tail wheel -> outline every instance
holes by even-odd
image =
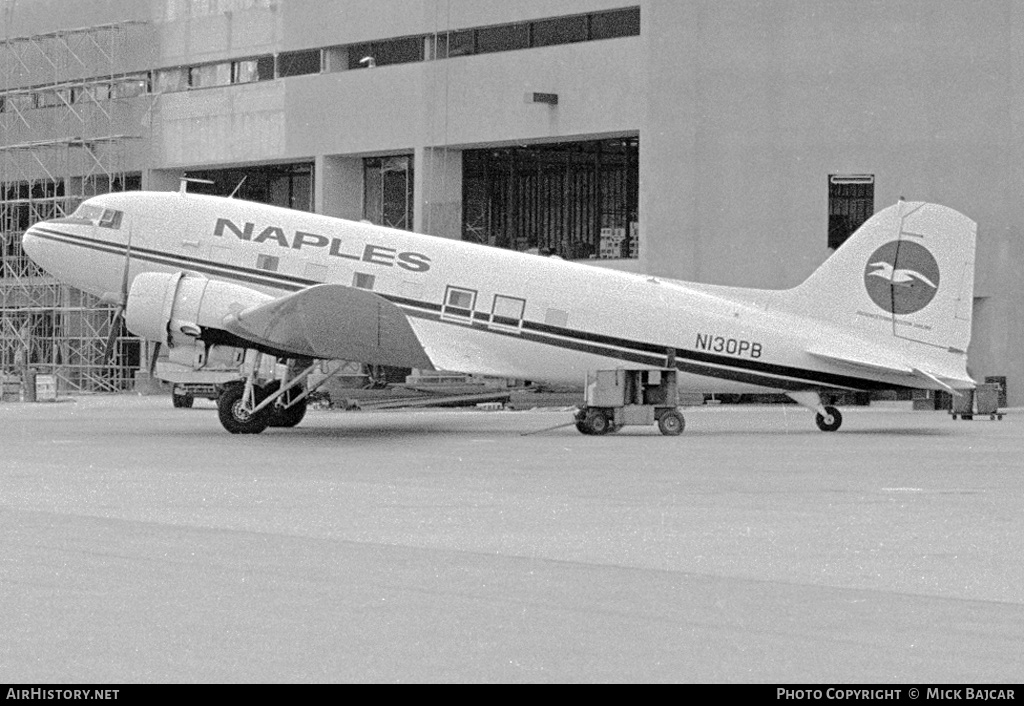
[[[836,431],[842,425],[842,416],[839,410],[833,406],[825,406],[825,416],[820,413],[816,414],[816,424],[821,431],[829,432]]]
[[[288,408],[281,408],[274,404],[269,406],[269,427],[289,428],[297,426],[303,419],[307,409],[307,398],[305,398]],[[304,388],[300,385],[287,390],[283,396],[286,403],[303,393]],[[274,381],[265,386],[266,397],[274,393],[280,388],[280,381]]]
[[[685,422],[683,416],[676,410],[671,409],[664,412],[658,419],[658,426],[660,431],[663,435],[670,436],[680,435],[683,431],[685,427]]]
[[[234,434],[257,434],[261,432],[267,427],[270,420],[270,414],[266,408],[254,414],[244,408],[243,399],[246,385],[242,382],[237,382],[226,386],[218,399],[218,416],[225,429]],[[257,387],[255,391],[255,401],[257,405],[268,395],[264,389]]]

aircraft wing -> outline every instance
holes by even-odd
[[[225,330],[244,339],[302,357],[350,360],[402,367],[433,369],[433,365],[414,331],[406,314],[394,304],[372,292],[334,284],[313,286],[270,302],[253,306],[226,317],[222,325]]]
[[[870,371],[892,374],[904,375],[916,379],[920,382],[932,383],[957,396],[961,394],[958,390],[942,379],[937,374],[914,366],[899,359],[880,355],[839,353],[830,351],[812,349],[807,351],[811,355],[829,362]],[[963,383],[962,387],[974,387],[974,381],[956,379],[954,383]]]

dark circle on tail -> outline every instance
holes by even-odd
[[[940,284],[940,274],[938,264],[929,250],[916,242],[904,240],[889,242],[878,248],[865,263],[864,282],[867,293],[876,305],[887,312],[899,315],[913,314],[923,309],[934,299]]]

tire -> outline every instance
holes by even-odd
[[[307,409],[307,397],[290,408],[280,409],[273,405],[269,406],[269,421],[268,426],[278,428],[289,428],[297,426],[303,419]],[[280,386],[279,380],[270,383],[264,388],[266,397],[274,393]],[[289,390],[284,394],[288,398],[300,395],[304,388],[299,386]]]
[[[194,401],[193,395],[186,393],[182,394],[174,393],[172,391],[172,403],[175,408],[192,408]]]
[[[682,415],[676,410],[670,410],[664,412],[658,419],[658,428],[663,435],[670,436],[677,436],[681,434],[685,428],[685,421]]]
[[[604,435],[609,433],[614,425],[606,413],[599,409],[590,409],[586,411],[584,419],[582,423],[589,429],[589,433],[593,435]]]
[[[270,420],[270,416],[266,409],[252,415],[242,412],[240,408],[246,384],[239,382],[235,382],[225,387],[218,400],[218,415],[223,427],[232,434],[257,434],[265,430]],[[266,398],[266,391],[257,387],[255,391],[256,403]]]
[[[821,431],[828,432],[832,432],[838,430],[842,423],[842,416],[839,410],[833,406],[825,406],[825,410],[827,417],[820,413],[816,414],[816,424]]]

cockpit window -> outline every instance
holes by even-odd
[[[72,218],[90,221],[95,225],[116,230],[120,228],[123,216],[123,212],[115,209],[106,209],[101,206],[93,204],[84,203],[79,205],[72,215]]]
[[[72,215],[74,217],[93,221],[94,223],[98,221],[102,215],[104,210],[102,207],[90,204],[84,203],[79,205]]]
[[[112,209],[105,209],[99,221],[99,226],[107,228],[116,229],[120,228],[123,212]]]

